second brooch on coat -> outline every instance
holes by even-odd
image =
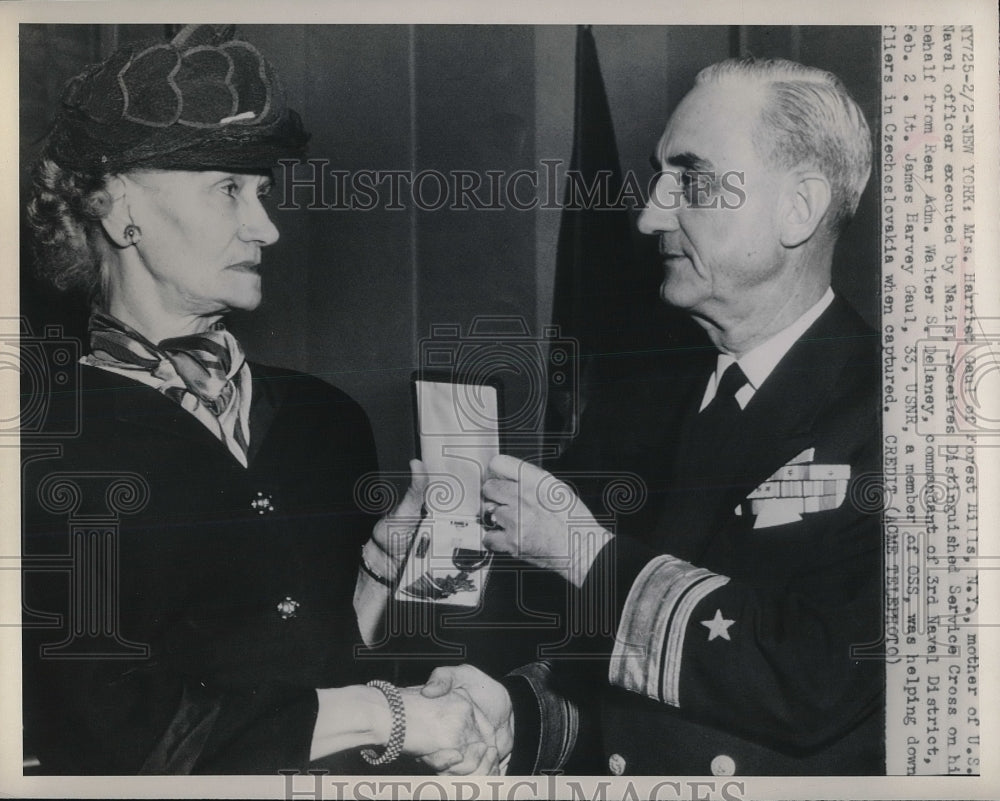
[[[250,507],[260,515],[273,511],[274,509],[271,495],[258,491],[255,496],[251,501]]]
[[[276,608],[281,618],[285,620],[296,616],[297,611],[300,606],[300,603],[289,596],[286,596],[283,600],[278,603]]]

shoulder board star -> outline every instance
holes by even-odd
[[[701,621],[702,625],[706,626],[709,630],[708,641],[712,641],[717,637],[721,637],[728,641],[731,639],[728,633],[729,627],[733,625],[735,621],[723,618],[721,609],[717,609],[714,618],[711,620]]]

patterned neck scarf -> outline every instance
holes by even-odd
[[[217,421],[217,427],[213,431],[245,466],[248,441],[246,422],[240,419],[240,372],[245,363],[245,356],[237,340],[219,322],[205,333],[165,339],[155,345],[141,334],[110,315],[100,312],[93,312],[89,322],[91,361],[94,365],[145,372],[162,382],[156,387],[159,391],[205,422],[198,413],[199,406],[206,408]]]

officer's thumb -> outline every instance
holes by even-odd
[[[450,691],[452,683],[450,674],[439,668],[432,672],[426,684],[422,687],[420,692],[424,697],[431,698],[441,697]]]

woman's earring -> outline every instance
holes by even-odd
[[[133,224],[128,224],[124,230],[124,237],[129,244],[130,245],[134,245],[138,243],[141,237],[141,231],[139,227]]]

